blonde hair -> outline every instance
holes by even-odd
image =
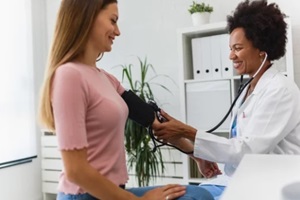
[[[51,104],[51,86],[53,77],[57,68],[63,64],[72,61],[82,53],[87,42],[89,34],[95,19],[99,12],[111,3],[117,3],[117,0],[87,0],[89,1],[81,0],[62,0],[58,14],[53,39],[48,57],[48,61],[45,73],[44,80],[41,91],[39,110],[39,120],[45,127],[53,131],[55,130],[55,126],[53,112]]]

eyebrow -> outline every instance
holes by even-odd
[[[236,46],[241,45],[239,46],[244,46],[240,43],[235,43],[237,44],[232,45],[232,48],[236,48]]]

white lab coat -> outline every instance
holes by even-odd
[[[300,154],[300,93],[298,87],[290,80],[276,70],[271,67],[262,76],[258,82],[254,90],[244,103],[241,103],[246,93],[247,87],[243,92],[237,101],[231,116],[237,115],[237,137],[229,139],[198,130],[196,136],[194,147],[194,156],[216,162],[225,164],[225,172],[228,176],[232,174],[245,154]]]

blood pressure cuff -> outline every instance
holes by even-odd
[[[145,102],[140,98],[133,92],[130,89],[129,91],[125,91],[121,96],[123,98],[127,105],[129,110],[129,118],[141,125],[145,127],[149,127],[154,121],[155,117],[154,110],[150,105]]]

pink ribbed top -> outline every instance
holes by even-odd
[[[51,96],[59,149],[64,150],[81,149],[85,147],[88,149],[88,162],[100,173],[117,185],[125,184],[128,179],[125,157],[124,134],[125,123],[128,116],[128,109],[120,94],[124,93],[124,89],[116,78],[110,74],[102,70],[82,64],[69,62],[61,66],[56,70],[52,85]],[[83,189],[67,180],[64,171],[61,174],[59,182],[59,191],[70,194],[84,193]]]

